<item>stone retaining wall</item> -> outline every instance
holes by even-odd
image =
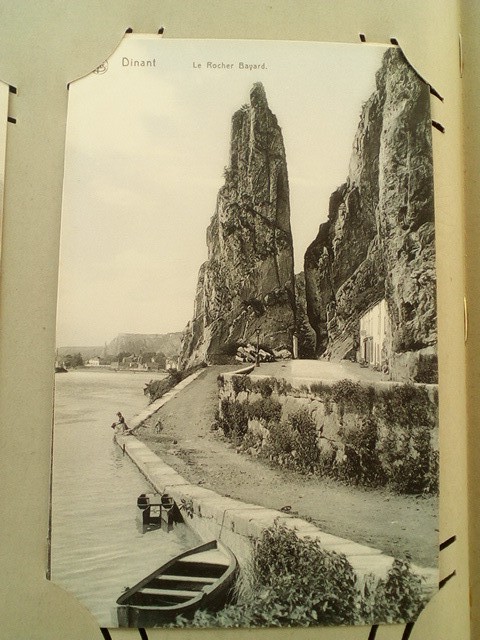
[[[359,455],[371,459],[371,464],[382,471],[379,484],[391,485],[397,490],[408,493],[436,492],[438,485],[438,387],[433,384],[408,385],[384,381],[358,382],[343,380],[323,383],[317,380],[297,378],[291,381],[259,375],[255,369],[222,374],[219,378],[219,415],[241,433],[240,438],[243,450],[252,455],[267,455],[275,463],[295,468],[295,458],[301,454],[296,450],[283,452],[274,438],[289,439],[288,420],[303,411],[313,425],[317,435],[312,437],[311,447],[319,449],[319,465],[348,481],[348,477],[342,477],[343,468]],[[418,476],[409,483],[402,481],[402,474]],[[287,424],[284,429],[275,428],[278,423]],[[233,411],[232,407],[244,408],[241,413]],[[240,424],[235,424],[235,416]]]

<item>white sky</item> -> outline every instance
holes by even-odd
[[[374,77],[386,48],[382,46],[263,41],[169,40],[154,36],[128,35],[109,60],[107,73],[90,75],[70,85],[60,264],[57,345],[100,345],[122,332],[159,333],[182,330],[192,316],[198,269],[207,256],[206,229],[215,210],[217,192],[223,183],[223,169],[228,163],[231,116],[248,98],[253,82],[263,82],[269,104],[283,130],[290,186],[291,220],[297,273],[303,269],[303,255],[327,216],[329,195],[346,180],[351,152],[362,104],[375,89]],[[156,66],[142,68],[122,65],[123,59],[156,59]],[[206,69],[207,61],[235,63],[235,70]],[[266,70],[238,70],[239,61],[249,64],[266,62]],[[193,63],[202,63],[202,69],[194,68]]]

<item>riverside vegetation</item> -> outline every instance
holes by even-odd
[[[436,426],[436,390],[432,391],[435,396],[433,403],[425,387],[411,384],[378,387],[345,380],[329,385],[321,382],[295,389],[286,381],[273,378],[253,380],[248,376],[231,377],[232,394],[222,396],[212,429],[221,429],[226,437],[242,450],[261,457],[273,464],[302,473],[331,477],[353,485],[372,487],[387,486],[397,492],[415,494],[434,494],[438,492],[439,455],[432,443],[432,434]],[[335,412],[339,425],[335,439],[326,436],[308,408],[303,406],[285,415],[280,397],[285,395],[317,399],[323,403],[325,417]],[[345,418],[355,416],[355,428],[347,428]],[[225,378],[219,375],[218,384],[222,390],[225,385]],[[253,421],[261,425],[260,429],[251,428]]]
[[[152,380],[147,383],[144,388],[144,394],[149,397],[151,403],[160,398],[165,394],[190,375],[203,368],[207,365],[202,364],[182,370],[171,370],[165,378],[158,380]]]
[[[352,567],[344,555],[325,550],[317,539],[299,539],[294,531],[278,523],[264,531],[260,539],[254,542],[250,567],[243,572],[235,603],[228,605],[216,614],[198,610],[192,621],[179,616],[174,626],[213,627],[291,626],[374,624],[378,622],[402,623],[415,620],[425,604],[421,578],[412,572],[407,562],[395,559],[385,579],[377,579],[370,574],[360,584]]]

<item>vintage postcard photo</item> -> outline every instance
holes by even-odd
[[[129,35],[109,59],[88,76],[70,84],[69,96],[58,301],[51,529],[50,578],[78,598],[103,627],[239,627],[361,625],[415,621],[438,587],[438,399],[435,246],[430,91],[397,47],[303,42],[168,40],[157,36]]]

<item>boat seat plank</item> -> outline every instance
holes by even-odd
[[[177,575],[172,575],[164,574],[160,576],[159,575],[159,579],[167,581],[188,582],[197,583],[203,583],[212,584],[218,580],[218,578],[212,577],[193,576]]]
[[[128,606],[139,607],[143,607],[147,606],[154,607],[163,607],[186,603],[193,600],[192,596],[187,596],[179,594],[179,592],[175,592],[175,595],[170,595],[160,594],[157,592],[150,594],[139,591],[130,596],[125,602]]]
[[[142,593],[147,595],[175,596],[179,596],[187,598],[192,598],[197,596],[200,592],[199,590],[195,591],[162,589],[157,589],[143,588]]]
[[[229,562],[227,557],[220,551],[216,550],[210,550],[194,554],[180,559],[179,562],[186,563],[192,562],[212,564],[216,564],[221,565],[228,566]]]
[[[228,566],[224,565],[199,562],[184,562],[180,559],[171,566],[162,574],[163,576],[170,575],[190,576],[214,578],[218,578],[223,575],[228,568]]]

